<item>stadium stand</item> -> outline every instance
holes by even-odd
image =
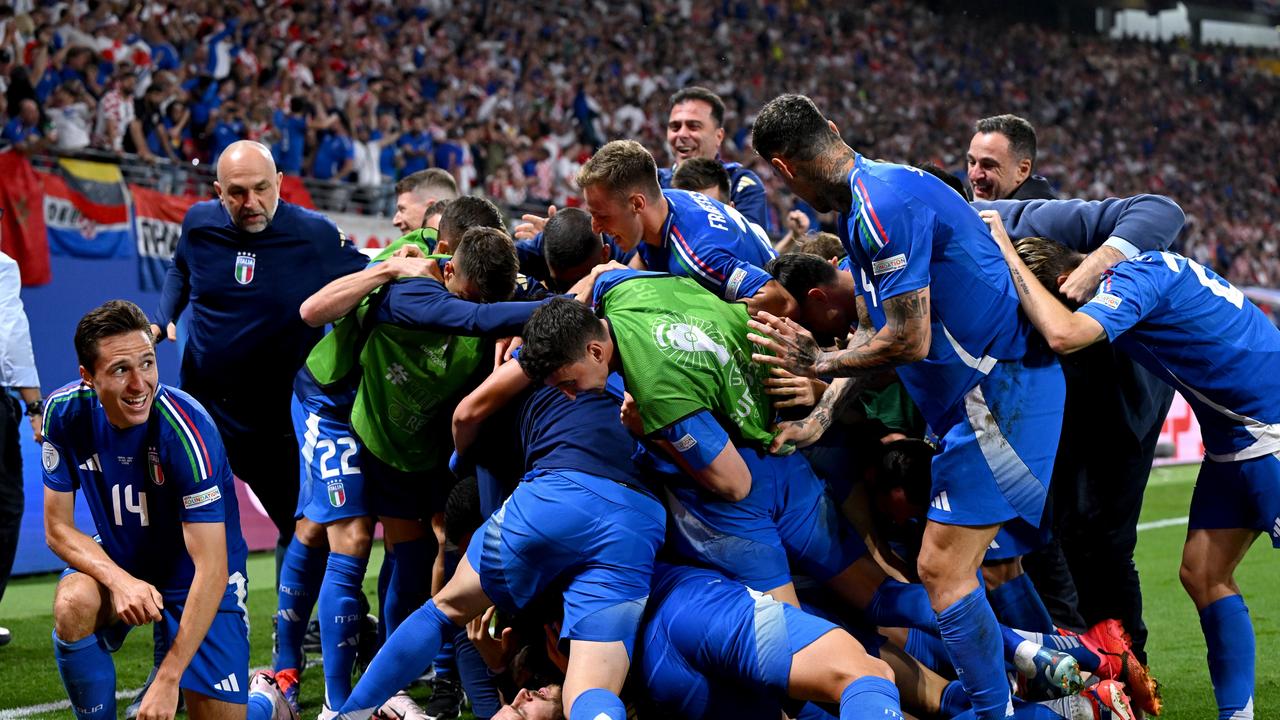
[[[1275,286],[1280,279],[1275,243],[1280,167],[1277,59],[1272,51],[1088,37],[1022,24],[999,26],[1015,43],[991,43],[991,22],[940,14],[916,3],[878,2],[855,8],[831,1],[799,5],[736,3],[576,3],[535,6],[513,2],[340,3],[336,14],[319,3],[206,5],[185,0],[152,4],[21,3],[2,9],[5,62],[0,64],[7,141],[59,154],[113,148],[104,121],[119,106],[112,79],[132,74],[140,143],[118,126],[126,173],[167,192],[200,191],[221,148],[242,137],[272,144],[286,173],[303,175],[319,208],[337,211],[385,211],[395,177],[429,165],[449,169],[465,193],[474,189],[510,206],[568,203],[575,194],[571,179],[594,148],[613,137],[634,137],[668,163],[661,121],[670,92],[694,80],[720,93],[727,101],[725,159],[760,164],[746,146],[754,110],[779,91],[803,92],[828,109],[853,144],[888,160],[933,162],[961,174],[971,119],[998,109],[1028,117],[1040,130],[1040,172],[1065,196],[1091,198],[1159,191],[1179,198],[1190,217],[1181,251],[1244,285]],[[793,200],[763,171],[778,218],[785,218]],[[34,100],[40,121],[23,120],[23,100]]]

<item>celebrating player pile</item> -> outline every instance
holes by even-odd
[[[836,239],[792,238],[788,246],[827,251],[778,255],[758,223],[706,193],[672,189],[691,173],[664,172],[635,140],[604,143],[577,174],[585,206],[526,218],[514,242],[494,205],[467,195],[432,205],[422,222],[364,269],[327,279],[290,304],[295,429],[301,479],[295,535],[280,569],[275,669],[249,676],[243,543],[222,429],[192,396],[158,383],[150,324],[135,306],[113,301],[87,314],[74,335],[82,381],[51,395],[45,417],[46,526],[50,545],[68,564],[55,607],[54,653],[78,718],[115,716],[112,652],[131,625],[157,622],[158,664],[138,716],[172,718],[180,687],[193,718],[296,718],[307,620],[316,611],[324,663],[322,719],[454,717],[447,688],[460,682],[477,717],[612,720],[639,718],[1132,718],[1163,709],[1130,621],[1063,608],[1037,591],[1042,555],[1062,530],[1050,499],[1075,480],[1055,463],[1072,392],[1059,358],[1105,340],[1187,396],[1203,427],[1206,457],[1192,503],[1180,578],[1200,613],[1220,718],[1253,717],[1254,631],[1232,572],[1261,531],[1280,547],[1279,331],[1228,282],[1169,249],[1185,219],[1172,200],[1148,195],[1097,201],[1003,200],[973,204],[932,172],[859,155],[807,96],[781,95],[758,110],[751,139],[761,165],[813,211],[836,214]],[[758,174],[717,160],[724,106],[713,92],[693,87],[673,97],[670,131],[679,158],[757,211]],[[274,206],[246,228],[231,219],[216,240],[187,235],[183,263],[206,256],[199,243],[253,245],[272,229]],[[377,521],[388,547],[376,602],[382,638],[373,639],[361,590]],[[218,301],[247,314],[271,288],[219,288]],[[428,714],[403,692],[434,665],[436,689]],[[85,493],[98,531],[96,541],[72,525],[73,492]],[[292,324],[334,325],[320,343]],[[354,684],[361,645],[378,648]],[[270,268],[269,242],[253,264]]]

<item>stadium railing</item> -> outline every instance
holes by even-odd
[[[216,177],[216,168],[211,164],[176,163],[166,159],[148,161],[137,155],[90,148],[72,151],[49,149],[28,156],[37,170],[50,171],[63,158],[101,162],[119,166],[125,182],[176,195],[188,194],[201,198],[212,197],[212,184]],[[318,210],[391,218],[395,207],[394,183],[384,183],[379,186],[362,186],[355,183],[323,180],[303,177],[302,182]],[[547,207],[531,203],[515,206],[498,203],[514,223],[525,213],[544,214]]]

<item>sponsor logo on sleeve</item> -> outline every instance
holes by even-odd
[[[903,269],[907,267],[907,260],[905,254],[899,254],[879,260],[873,261],[872,265],[873,275],[878,276]]]
[[[1100,304],[1114,310],[1118,308],[1122,301],[1120,297],[1110,293],[1099,293],[1089,302]]]
[[[60,455],[56,447],[46,440],[42,446],[42,461],[43,467],[46,472],[51,473],[58,468],[60,461]]]
[[[739,180],[736,187],[735,192],[741,192],[745,189],[756,185],[757,183],[748,176],[743,175]]]
[[[187,509],[192,509],[208,505],[221,499],[221,493],[219,487],[215,486],[200,492],[182,497],[184,507]]]
[[[673,445],[677,451],[682,453],[687,451],[697,445],[697,440],[690,434],[686,434],[676,441]]]

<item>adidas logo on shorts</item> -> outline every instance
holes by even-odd
[[[235,674],[232,673],[215,685],[215,688],[224,692],[239,692],[240,688]]]

